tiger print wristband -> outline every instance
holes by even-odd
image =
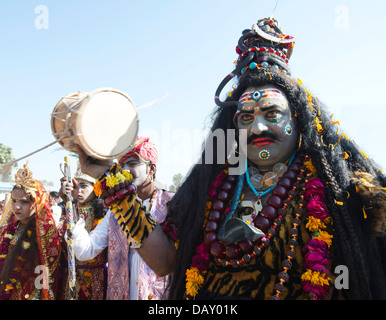
[[[110,208],[114,215],[118,223],[124,232],[126,236],[129,241],[134,241],[137,247],[141,247],[143,242],[150,234],[154,230],[156,226],[156,222],[154,218],[148,213],[140,200],[138,200],[135,194],[130,194],[129,196],[113,204]]]

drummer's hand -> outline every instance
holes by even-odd
[[[87,155],[80,146],[76,145],[77,152],[79,156],[79,161],[81,168],[82,172],[88,175],[97,179],[98,178],[104,174],[105,172],[109,170],[113,162],[112,160],[103,160],[97,159],[87,156]]]

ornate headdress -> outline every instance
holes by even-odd
[[[241,104],[237,101],[221,101],[220,96],[221,92],[227,83],[235,77],[240,78],[246,73],[259,71],[262,69],[266,72],[279,72],[290,76],[290,71],[288,66],[288,62],[294,46],[294,37],[283,34],[277,21],[272,18],[259,19],[256,24],[253,24],[251,29],[247,29],[243,31],[235,51],[239,54],[236,64],[236,69],[226,76],[220,84],[215,93],[215,100],[216,104],[222,107],[237,105],[240,109]]]
[[[23,168],[19,169],[15,175],[16,188],[20,188],[21,185],[26,191],[30,193],[34,192],[34,193],[39,190],[39,185],[33,178],[32,172],[29,168],[27,163],[25,164],[24,164]]]
[[[128,158],[133,156],[145,162],[150,162],[154,164],[158,163],[158,152],[155,146],[152,142],[149,141],[149,138],[145,137],[137,137],[137,139],[133,147],[129,152],[122,156],[119,160],[119,164],[121,164]]]

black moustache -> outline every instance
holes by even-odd
[[[264,138],[268,138],[272,140],[275,140],[280,141],[280,139],[274,134],[270,132],[263,132],[263,133],[259,135],[253,134],[247,138],[247,144],[250,144],[253,140],[258,139]]]

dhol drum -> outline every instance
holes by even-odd
[[[138,131],[139,120],[135,106],[129,97],[123,92],[110,88],[101,88],[89,93],[81,91],[69,94],[61,99],[55,107],[51,115],[51,126],[52,132],[57,141],[66,149],[71,152],[76,152],[75,144],[77,144],[91,157],[104,160],[112,160],[117,158],[126,153],[134,144]]]

